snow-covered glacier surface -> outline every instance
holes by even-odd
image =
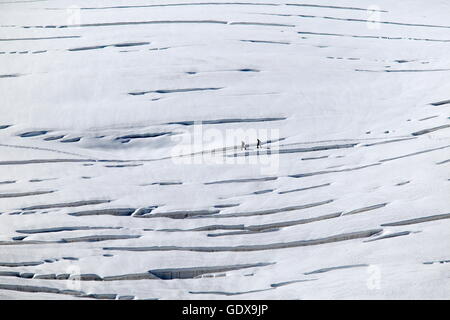
[[[406,1],[294,1],[284,0],[244,1],[189,0],[1,1],[0,15],[0,299],[450,299],[450,81],[450,2],[410,0]]]

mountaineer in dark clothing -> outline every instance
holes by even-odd
[[[258,138],[257,140],[257,148],[260,148],[261,146],[261,142]]]

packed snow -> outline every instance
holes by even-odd
[[[188,0],[72,1],[63,0],[1,1],[0,15],[0,299],[450,299],[450,273],[450,56],[449,1],[328,0],[300,1],[277,0],[242,2]]]

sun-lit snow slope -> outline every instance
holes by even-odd
[[[238,2],[189,0],[153,1],[1,1],[0,13],[0,298],[17,299],[228,299],[377,299],[450,298],[450,56],[450,4],[446,1],[299,1],[277,0]],[[229,140],[231,129],[241,129],[241,135]],[[241,139],[250,145],[246,152],[240,149]],[[256,149],[256,137],[262,141],[262,149]]]

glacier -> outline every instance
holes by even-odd
[[[444,1],[328,0],[301,1],[275,0],[251,1],[183,0],[75,1],[61,0],[1,1],[0,10],[0,299],[450,299],[450,81],[450,40],[449,3]]]

